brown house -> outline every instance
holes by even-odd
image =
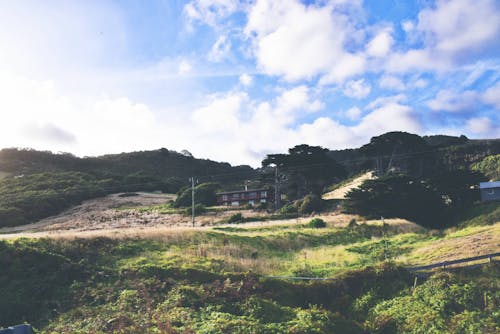
[[[262,203],[273,202],[274,198],[274,192],[268,189],[254,189],[250,190],[245,190],[225,192],[221,192],[216,194],[217,200],[217,205],[236,206],[240,206],[248,204],[255,205]]]

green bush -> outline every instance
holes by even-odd
[[[212,206],[216,204],[216,193],[221,186],[217,183],[203,183],[195,187],[195,201],[206,206]],[[177,207],[187,207],[191,205],[192,201],[192,189],[189,187],[185,187],[179,194],[175,201],[174,206]]]
[[[236,213],[232,215],[227,219],[227,223],[241,223],[244,219],[243,215],[240,213]]]
[[[318,195],[310,194],[299,200],[295,201],[294,206],[300,214],[309,214],[315,212],[320,212],[324,209],[326,204],[324,200],[319,197]]]
[[[195,215],[200,215],[206,212],[206,207],[202,204],[196,204],[195,207]],[[185,212],[186,215],[192,215],[192,207],[187,207],[184,212]]]
[[[314,218],[308,223],[308,227],[315,228],[325,228],[326,226],[326,222],[319,218]]]
[[[279,213],[284,215],[289,214],[297,213],[297,208],[291,203],[289,203],[285,205],[280,209]]]

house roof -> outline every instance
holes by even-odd
[[[480,185],[480,189],[496,188],[500,188],[500,181],[495,181],[497,182],[481,182]]]
[[[216,195],[232,194],[237,193],[243,193],[256,192],[267,191],[267,189],[250,189],[248,190],[231,191],[223,192],[216,193]]]

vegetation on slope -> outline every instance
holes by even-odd
[[[253,175],[253,170],[247,166],[232,167],[228,164],[198,159],[163,149],[156,151],[137,152],[92,158],[78,158],[68,154],[55,154],[30,150],[5,149],[0,151],[0,171],[11,172],[11,175],[0,179],[0,227],[22,225],[56,214],[84,200],[106,195],[111,193],[133,191],[154,191],[158,190],[168,193],[174,193],[187,184],[187,175],[223,175],[221,182],[233,182]]]
[[[499,224],[483,227],[471,227],[442,234],[436,234],[388,220],[388,224],[365,224],[353,221],[346,227],[311,228],[306,224],[291,224],[251,227],[220,227],[209,231],[173,232],[149,240],[131,239],[120,240],[106,238],[59,240],[40,239],[36,240],[21,239],[0,242],[0,296],[0,327],[28,320],[44,333],[104,333],[111,332],[134,333],[142,332],[177,333],[402,333],[419,333],[423,324],[427,332],[454,333],[461,330],[472,333],[493,332],[498,328],[499,269],[495,264],[473,271],[459,271],[434,275],[427,279],[419,278],[417,289],[411,290],[415,279],[398,264],[419,264],[423,261],[439,260],[448,249],[435,247],[454,243],[463,251],[467,236],[498,235]],[[296,282],[271,278],[265,275],[321,276],[336,276],[335,280],[309,282]],[[418,251],[426,248],[435,258],[429,257]]]

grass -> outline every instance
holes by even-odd
[[[11,174],[6,172],[0,171],[0,180],[1,180],[6,177],[10,176]]]
[[[481,248],[499,244],[500,224],[452,229],[438,233],[416,228],[410,223],[395,219],[385,221],[386,225],[376,221],[350,225],[329,222],[325,228],[309,228],[306,220],[260,226],[244,225],[207,228],[152,231],[140,238],[132,234],[109,238],[91,236],[87,238],[27,239],[0,241],[0,264],[4,269],[0,281],[0,293],[5,303],[0,304],[0,326],[9,325],[26,320],[35,324],[41,333],[98,333],[113,332],[130,333],[147,332],[170,333],[267,333],[380,332],[388,326],[395,326],[395,332],[418,332],[418,326],[402,313],[409,304],[424,308],[422,300],[428,303],[451,302],[451,294],[460,307],[448,309],[476,312],[478,319],[463,324],[450,318],[456,315],[465,318],[469,313],[440,312],[441,321],[454,329],[471,324],[483,331],[494,328],[492,311],[498,300],[493,283],[499,273],[495,271],[477,273],[478,283],[461,274],[450,278],[428,278],[417,291],[419,298],[414,298],[412,290],[413,278],[398,266],[420,264],[447,256],[448,252],[457,257],[470,253],[474,238],[482,240]],[[290,282],[265,278],[272,275],[333,277],[337,279],[323,282]],[[433,294],[434,286],[441,284],[450,291],[447,295]]]

